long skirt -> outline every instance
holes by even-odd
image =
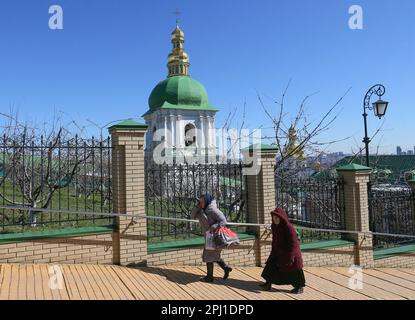
[[[206,263],[215,262],[219,261],[221,258],[221,253],[222,249],[209,250],[203,249],[202,257],[202,261]]]
[[[291,285],[296,288],[305,287],[305,278],[303,270],[299,270],[287,272],[280,271],[276,265],[272,263],[268,263],[265,267],[261,275],[266,281],[276,285]]]

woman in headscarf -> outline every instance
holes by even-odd
[[[296,231],[293,226],[289,221],[286,212],[279,208],[277,208],[271,212],[272,220],[272,250],[261,276],[267,281],[261,285],[262,289],[267,291],[271,290],[272,284],[281,285],[291,285],[295,288],[290,292],[297,294],[299,294],[303,292],[305,285],[305,279],[303,271],[303,263],[300,246]]]
[[[208,230],[215,230],[227,224],[227,221],[224,214],[217,208],[216,201],[213,196],[208,193],[204,195],[200,196],[197,207],[192,210],[191,217],[193,219],[198,219],[204,236]],[[227,279],[232,268],[227,265],[221,257],[221,253],[222,249],[209,250],[203,249],[202,260],[207,264],[207,275],[201,279],[201,281],[208,282],[213,282],[214,278],[213,277],[214,263],[216,262],[223,269],[224,273],[223,279]]]

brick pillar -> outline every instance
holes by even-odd
[[[362,232],[370,232],[369,223],[369,211],[368,186],[371,169],[360,165],[350,164],[337,169],[338,174],[344,179],[345,205],[345,220],[346,230]],[[355,241],[355,264],[365,268],[374,268],[373,251],[373,236],[359,233],[357,234],[345,234],[343,238]]]
[[[265,145],[255,145],[243,150],[244,156],[246,163],[253,162],[253,167],[243,171],[247,180],[248,223],[271,224],[271,218],[270,213],[275,207],[275,183],[274,176],[275,161],[277,150],[271,146]],[[254,250],[257,266],[263,266],[271,251],[271,245],[263,243],[265,228],[253,227],[252,231],[257,235]],[[246,161],[250,156],[253,161]],[[270,236],[267,241],[271,240]]]
[[[109,129],[112,140],[112,179],[113,213],[144,214],[145,210],[144,167],[144,136],[148,126],[132,121],[126,121],[113,126]],[[113,233],[113,264],[123,265],[143,263],[146,263],[147,249],[147,221],[143,218],[133,219],[130,217],[120,217],[115,219],[117,228]]]

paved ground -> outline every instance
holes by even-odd
[[[212,284],[201,283],[197,280],[205,273],[204,268],[194,267],[179,267],[141,268],[137,269],[114,266],[82,265],[61,265],[62,277],[57,273],[52,279],[61,279],[62,289],[51,290],[50,286],[58,286],[59,282],[50,281],[52,271],[49,265],[26,265],[8,264],[0,266],[0,300],[14,299],[45,299],[49,300],[72,299],[78,300],[82,299],[127,299],[150,300],[169,300],[182,299],[186,300],[201,299],[227,300],[231,299],[241,300],[274,299],[278,300],[309,299],[317,300],[350,299],[356,300],[377,299],[415,299],[415,269],[385,269],[365,270],[363,276],[363,289],[353,290],[349,288],[349,276],[347,268],[305,268],[307,286],[303,295],[293,295],[288,292],[292,288],[288,286],[278,287],[274,286],[272,292],[262,292],[258,290],[258,282],[262,281],[260,276],[262,269],[258,268],[237,268],[231,274],[231,278],[225,281],[221,279],[220,269],[215,268],[216,283]]]

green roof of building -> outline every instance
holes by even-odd
[[[149,110],[144,115],[144,116],[160,109],[175,109],[184,110],[207,111],[217,112],[219,110],[208,103],[208,96],[206,90],[202,84],[188,76],[174,76],[166,79],[157,84],[151,93],[149,99]]]
[[[415,176],[415,155],[379,155],[375,156],[369,156],[369,163],[373,173],[376,173],[376,171],[382,170],[389,175],[389,180],[396,180],[403,177],[402,176],[404,173],[413,172],[412,176]],[[340,168],[344,166],[349,164],[353,164],[365,166],[366,162],[365,156],[361,156],[357,157],[346,157],[336,163],[333,167],[335,169]]]

